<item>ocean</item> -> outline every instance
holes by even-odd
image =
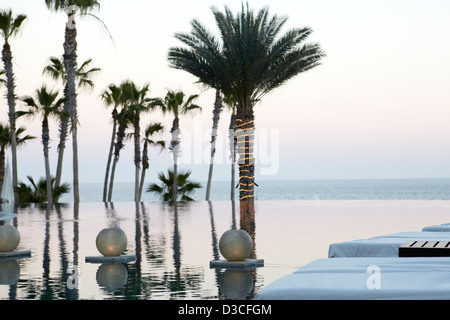
[[[362,179],[360,180],[293,180],[275,181],[269,180],[257,181],[258,185],[255,192],[255,199],[260,200],[450,200],[450,179]],[[80,202],[102,202],[103,183],[80,183]],[[112,202],[128,202],[134,200],[134,183],[118,183],[114,186]],[[211,200],[230,200],[230,181],[212,181]],[[205,200],[205,190],[206,182],[201,182],[203,188],[197,190],[191,197],[198,201]],[[159,201],[159,197],[144,192],[141,201]],[[73,197],[71,192],[61,197],[60,202],[73,202]],[[235,192],[237,200],[238,188]]]

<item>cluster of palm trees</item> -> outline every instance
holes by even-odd
[[[64,12],[67,16],[67,22],[65,26],[65,36],[63,46],[64,52],[61,66],[64,73],[64,98],[58,98],[58,93],[53,91],[49,92],[45,86],[37,90],[35,99],[28,96],[25,101],[30,108],[26,114],[40,113],[43,119],[42,140],[44,147],[44,156],[48,153],[47,139],[48,131],[48,117],[56,113],[65,113],[61,117],[67,124],[62,126],[69,128],[72,135],[73,157],[73,185],[74,201],[79,203],[78,158],[77,129],[78,122],[77,117],[77,89],[76,85],[77,71],[77,44],[76,37],[77,33],[75,20],[77,16],[87,15],[92,16],[92,11],[99,8],[99,1],[93,0],[44,0],[47,8],[56,12]],[[23,14],[14,16],[11,9],[0,10],[0,33],[4,40],[2,58],[6,80],[9,123],[12,158],[12,176],[14,192],[14,201],[19,202],[18,194],[17,149],[16,124],[17,115],[16,104],[15,83],[12,60],[12,53],[9,40],[20,32],[23,22],[28,18]],[[46,168],[47,190],[51,184],[46,160]],[[62,159],[63,145],[59,144],[59,151]],[[51,192],[48,192],[48,202],[52,201]],[[62,139],[66,140],[67,135],[61,134]],[[55,183],[60,183],[60,174]]]
[[[101,96],[105,104],[113,107],[112,116],[113,126],[103,190],[103,201],[111,201],[116,167],[120,157],[120,153],[124,146],[124,140],[128,137],[133,137],[134,145],[135,185],[134,200],[138,202],[142,196],[146,171],[149,167],[148,151],[150,146],[155,146],[163,150],[166,146],[165,140],[156,140],[155,135],[161,134],[165,128],[161,122],[150,122],[144,130],[144,138],[141,140],[141,116],[145,113],[159,110],[163,113],[172,115],[174,119],[171,131],[172,136],[169,148],[173,152],[174,168],[173,190],[177,190],[177,159],[179,155],[179,136],[180,132],[179,123],[179,116],[193,112],[202,108],[194,103],[197,95],[186,96],[182,91],[169,90],[164,98],[152,98],[148,97],[149,89],[149,83],[140,87],[130,80],[126,80],[118,85],[112,83],[103,91]],[[171,200],[176,202],[177,198],[175,191]],[[130,126],[134,129],[127,135],[126,131]],[[143,147],[141,152],[141,143],[143,139]]]
[[[225,5],[223,12],[215,8],[211,8],[219,31],[219,36],[214,35],[197,19],[191,21],[192,31],[185,33],[176,33],[174,37],[185,45],[169,48],[168,59],[170,67],[188,72],[197,78],[199,82],[214,90],[216,94],[213,112],[210,165],[205,199],[209,201],[213,173],[216,135],[224,102],[231,107],[230,133],[232,165],[231,197],[234,201],[234,169],[237,151],[239,174],[239,200],[250,200],[254,199],[255,171],[253,144],[255,131],[254,107],[265,95],[299,74],[318,66],[325,55],[318,43],[304,43],[312,31],[309,27],[291,29],[281,35],[281,30],[287,21],[287,17],[270,16],[267,7],[255,12],[243,4],[241,11],[235,14]],[[48,202],[53,201],[51,193],[52,185],[48,157],[49,116],[57,116],[60,122],[60,141],[58,145],[59,155],[55,186],[60,186],[62,158],[68,133],[72,133],[73,163],[73,184],[74,202],[79,201],[77,124],[77,91],[83,87],[93,87],[91,76],[101,70],[97,68],[89,69],[90,59],[77,68],[76,20],[80,16],[93,16],[106,28],[102,22],[92,12],[100,7],[100,0],[45,0],[46,7],[57,12],[64,12],[67,16],[62,59],[52,57],[44,72],[53,78],[61,80],[64,88],[62,97],[57,91],[48,90],[44,85],[36,91],[35,97],[25,97],[21,99],[29,109],[25,111],[16,111],[16,101],[11,49],[8,40],[19,32],[26,15],[13,16],[11,10],[0,10],[0,33],[5,39],[2,54],[6,81],[13,174],[13,185],[17,189],[17,138],[15,122],[18,116],[40,114],[42,121],[42,135],[47,183]],[[140,87],[129,79],[119,84],[111,84],[102,93],[101,97],[107,106],[112,106],[113,127],[104,184],[103,201],[111,201],[115,170],[129,127],[135,129],[127,136],[134,139],[135,191],[134,201],[140,201],[143,190],[143,184],[148,164],[148,149],[152,144],[164,149],[165,143],[161,140],[154,140],[153,135],[163,132],[162,123],[150,123],[145,129],[145,138],[141,139],[141,114],[158,109],[173,116],[169,149],[173,155],[172,185],[171,200],[177,201],[178,161],[180,142],[179,116],[201,109],[195,102],[197,95],[186,96],[181,90],[177,92],[169,90],[164,98],[149,98],[149,84]],[[147,191],[154,192],[159,188],[153,184]]]

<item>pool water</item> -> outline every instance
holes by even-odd
[[[17,217],[11,221],[21,233],[21,241],[18,249],[31,250],[31,256],[13,260],[0,260],[0,300],[33,300],[80,299],[97,300],[128,299],[171,300],[194,299],[212,300],[233,299],[253,299],[264,286],[314,260],[327,257],[329,243],[365,238],[403,231],[419,231],[425,226],[450,222],[450,201],[433,200],[381,201],[341,201],[286,200],[280,201],[255,201],[254,211],[245,217],[240,212],[240,204],[229,201],[199,201],[177,205],[177,211],[172,206],[159,202],[132,203],[128,202],[63,204],[52,208],[36,205],[30,205],[17,208]],[[254,251],[251,258],[264,259],[264,266],[247,270],[230,270],[210,268],[210,260],[222,259],[218,247],[220,237],[227,229],[240,228],[243,224],[254,240]],[[85,257],[100,255],[95,246],[95,240],[98,233],[105,227],[120,227],[127,234],[128,242],[126,254],[135,255],[136,259],[128,263],[105,264],[85,262]]]

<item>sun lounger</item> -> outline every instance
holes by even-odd
[[[365,239],[351,241],[332,244],[329,247],[328,258],[346,257],[399,257],[399,247],[403,244],[410,240],[417,241],[450,241],[450,232],[400,232],[402,233],[397,233]]]
[[[320,259],[312,262],[292,273],[281,278],[266,286],[254,299],[261,300],[338,300],[342,299],[351,300],[369,300],[373,299],[388,300],[427,300],[450,299],[450,257],[430,258],[410,258],[374,257],[372,258],[346,258]]]

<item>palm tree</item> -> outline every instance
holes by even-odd
[[[26,18],[26,15],[20,14],[14,17],[11,9],[6,10],[0,10],[0,34],[4,39],[4,44],[2,52],[2,58],[6,79],[7,94],[6,94],[9,111],[8,113],[11,137],[12,167],[12,180],[14,190],[17,186],[18,182],[17,153],[16,123],[15,98],[16,100],[15,91],[15,85],[12,61],[12,54],[9,40],[20,32],[22,24]],[[14,191],[14,196],[15,201],[18,202],[18,196],[16,191]]]
[[[172,151],[173,157],[174,166],[173,173],[175,177],[173,180],[173,185],[172,190],[178,190],[176,185],[178,180],[177,176],[178,164],[178,159],[180,148],[180,137],[179,116],[189,114],[202,109],[198,105],[194,104],[194,100],[197,99],[198,95],[191,95],[185,100],[186,95],[181,91],[177,91],[168,90],[164,100],[159,102],[161,109],[164,114],[168,113],[173,115],[174,117],[171,130],[171,141],[169,149]],[[176,201],[177,195],[174,192],[172,202],[175,203]]]
[[[112,161],[111,175],[109,183],[108,196],[108,202],[111,202],[114,184],[115,172],[116,167],[119,160],[121,150],[124,148],[124,141],[126,137],[126,130],[132,121],[132,116],[129,109],[123,107],[121,110],[114,118],[117,122],[118,126],[117,131],[116,140],[114,144],[113,163]]]
[[[91,67],[92,59],[88,59],[83,62],[81,66],[76,68],[76,75],[77,87],[81,89],[93,89],[95,85],[92,78],[95,74],[101,71],[101,69],[96,67]],[[59,59],[55,56],[49,57],[49,64],[43,68],[43,74],[50,76],[54,80],[61,81],[64,86],[67,84],[67,80],[65,71],[64,66],[64,58]]]
[[[104,182],[103,193],[103,201],[105,202],[107,198],[108,183],[110,172],[110,168],[114,150],[114,145],[117,128],[117,117],[118,113],[117,109],[121,104],[121,88],[115,84],[111,84],[101,93],[101,98],[104,102],[106,106],[113,106],[112,116],[113,124],[112,134],[108,156]]]
[[[225,65],[223,61],[220,44],[210,35],[205,27],[196,19],[191,22],[192,28],[191,33],[176,33],[175,37],[189,47],[188,49],[177,47],[169,49],[168,57],[171,67],[189,72],[198,78],[201,83],[216,90],[213,112],[213,117],[211,139],[210,165],[209,169],[206,191],[206,200],[210,201],[210,192],[213,172],[215,152],[215,146],[220,115],[223,109],[221,94],[223,84],[227,80],[222,76],[226,75],[221,71]]]
[[[47,7],[54,11],[64,11],[67,15],[67,22],[65,28],[65,37],[63,46],[64,50],[64,69],[66,74],[67,84],[64,94],[67,100],[70,120],[71,124],[73,155],[73,186],[74,202],[78,203],[80,199],[79,194],[78,161],[78,152],[77,129],[78,122],[77,107],[76,73],[77,67],[77,44],[76,37],[77,33],[75,16],[88,16],[93,17],[104,26],[100,19],[90,12],[100,7],[99,1],[95,0],[45,0]]]
[[[142,158],[142,169],[140,181],[139,192],[139,202],[142,195],[145,177],[146,171],[149,167],[148,150],[149,146],[158,146],[162,152],[165,147],[165,141],[161,140],[152,140],[153,135],[158,134],[156,133],[160,133],[165,129],[161,123],[150,123],[147,127],[144,133],[144,142]]]
[[[51,178],[49,158],[49,143],[50,139],[49,128],[49,118],[53,116],[56,117],[60,117],[62,113],[62,107],[64,102],[64,98],[58,98],[59,92],[57,91],[48,91],[47,87],[44,84],[41,88],[36,90],[36,100],[32,97],[28,96],[21,99],[28,106],[28,110],[17,114],[20,115],[34,116],[38,115],[42,117],[42,140],[44,156],[47,188],[47,200],[49,204],[53,203],[52,185]]]
[[[191,23],[193,31],[189,34],[179,34],[175,35],[189,48],[172,48],[169,55],[169,59],[175,67],[187,71],[213,87],[220,89],[224,95],[233,95],[236,100],[236,136],[238,140],[240,200],[254,199],[254,154],[253,150],[254,130],[254,107],[264,95],[279,87],[297,75],[318,66],[324,54],[319,45],[315,43],[302,44],[313,31],[308,27],[292,29],[283,34],[280,33],[288,18],[270,17],[268,9],[264,8],[255,13],[247,6],[246,10],[243,5],[241,12],[234,15],[226,5],[223,13],[213,7],[212,11],[220,33],[220,39],[211,34],[196,19]],[[216,66],[221,73],[209,74]]]
[[[44,203],[47,199],[47,179],[42,177],[36,183],[31,176],[26,176],[31,185],[28,185],[23,182],[19,182],[17,190],[19,197],[21,203]],[[68,183],[62,183],[59,187],[55,188],[55,178],[51,176],[52,190],[52,196],[56,203],[61,195],[69,192],[70,188]]]
[[[127,80],[122,83],[121,86],[122,97],[124,104],[124,108],[127,108],[133,119],[134,134],[133,132],[134,140],[134,153],[135,175],[135,201],[139,201],[140,197],[139,195],[140,185],[139,179],[140,177],[141,153],[140,144],[140,119],[142,113],[148,112],[156,107],[155,103],[152,102],[156,99],[150,99],[147,95],[149,91],[149,84],[144,84],[140,89],[133,81]]]
[[[175,201],[179,200],[184,201],[191,201],[195,200],[189,196],[196,191],[195,190],[202,187],[200,183],[188,180],[192,171],[180,172],[177,176],[177,183],[173,183],[174,177],[174,172],[169,169],[167,176],[162,172],[159,173],[158,177],[161,182],[161,186],[155,183],[149,185],[146,191],[149,193],[153,193],[160,196],[160,198],[164,201],[170,202],[174,203],[174,199],[173,194],[175,194]],[[173,192],[173,186],[177,186],[176,191],[177,192]]]
[[[11,136],[9,126],[5,125],[5,126],[0,123],[0,195],[2,192],[2,190],[5,172],[6,148],[10,146],[11,142],[10,138]],[[21,134],[25,131],[25,127],[20,127],[16,130],[17,146],[18,147],[26,143],[28,140],[35,139],[35,137],[28,135],[21,137]]]
[[[63,108],[65,114],[61,116],[60,122],[57,167],[55,179],[55,186],[58,187],[61,182],[63,159],[68,132],[69,119],[67,115],[69,114],[69,106],[67,100],[66,100]],[[87,59],[76,71],[76,79],[78,83],[77,88],[91,90],[94,86],[94,82],[91,80],[93,75],[101,71],[101,69],[99,68],[90,67],[92,59]],[[49,64],[44,68],[43,73],[50,76],[54,80],[61,81],[64,87],[65,92],[67,89],[67,80],[64,68],[64,58],[59,59],[53,56],[49,58]]]

